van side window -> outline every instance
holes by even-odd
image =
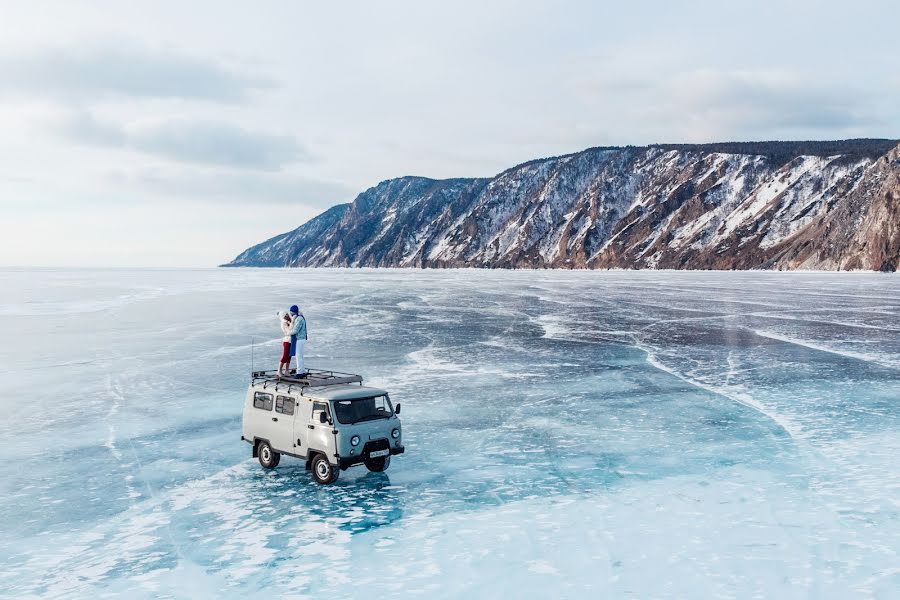
[[[293,398],[280,395],[276,397],[275,410],[276,412],[287,415],[294,415],[295,401]]]
[[[323,402],[313,402],[312,411],[312,420],[317,422],[318,418],[318,413],[323,412],[328,413],[328,404]]]
[[[260,409],[268,411],[272,411],[273,401],[273,395],[261,392],[254,392],[254,399],[253,403],[254,407]]]

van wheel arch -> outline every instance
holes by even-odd
[[[272,469],[278,466],[281,457],[280,453],[274,450],[268,440],[262,439],[256,439],[254,445],[254,457],[257,457],[262,467],[268,469]]]
[[[390,463],[390,455],[386,456],[377,458],[367,458],[363,461],[368,470],[372,472],[383,472],[389,467]]]
[[[317,452],[311,456],[310,465],[312,476],[316,483],[323,484],[330,484],[336,482],[339,476],[340,469],[329,462],[326,455],[320,452]]]
[[[324,451],[313,448],[308,448],[307,450],[305,462],[305,470],[310,471],[312,470],[312,464],[316,456],[321,455],[327,458],[327,455]]]

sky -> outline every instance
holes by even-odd
[[[522,161],[603,145],[781,139],[900,138],[900,36],[896,35],[900,4],[888,1],[654,2],[557,1],[335,2],[142,1],[5,3],[0,34],[0,266],[201,267],[225,263],[248,246],[294,228],[333,204],[345,202],[382,180],[405,175],[444,177],[489,176]]]

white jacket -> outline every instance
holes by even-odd
[[[285,320],[284,317],[287,313],[284,311],[279,311],[278,316],[283,336],[282,342],[291,342],[291,338],[292,320]]]

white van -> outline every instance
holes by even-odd
[[[361,376],[320,370],[310,370],[302,377],[278,377],[275,371],[254,371],[244,404],[242,440],[252,444],[252,453],[264,468],[271,469],[278,465],[283,454],[304,460],[317,483],[326,484],[336,481],[340,471],[361,463],[371,471],[380,472],[388,468],[391,456],[404,453],[401,424],[399,419],[400,405],[393,406],[387,392],[381,389],[363,386]]]

